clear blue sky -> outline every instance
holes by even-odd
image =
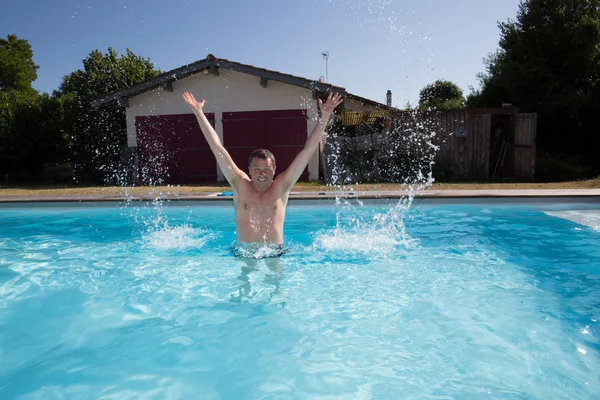
[[[468,93],[469,85],[478,86],[476,73],[484,71],[483,58],[498,48],[499,32],[497,22],[516,18],[519,0],[460,0],[454,1],[432,0],[413,1],[389,0],[159,0],[78,0],[45,1],[39,0],[20,0],[3,7],[0,16],[0,37],[13,33],[30,42],[34,53],[34,61],[39,65],[38,78],[33,85],[36,89],[50,93],[57,88],[64,76],[82,67],[82,60],[95,48],[105,53],[110,46],[121,54],[129,47],[135,54],[150,58],[157,68],[167,71],[204,58],[210,52],[217,57],[314,79],[325,74],[325,62],[321,55],[324,50],[329,50],[328,75],[330,83],[344,87],[353,94],[384,102],[386,90],[392,89],[394,105],[401,106],[408,102],[417,103],[419,90],[437,78],[451,80]]]

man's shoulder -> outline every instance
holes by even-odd
[[[283,195],[284,194],[288,194],[291,190],[295,182],[294,183],[290,182],[284,174],[280,174],[274,181],[272,186],[275,186],[278,191]]]
[[[247,177],[241,177],[236,183],[235,187],[233,187],[233,189],[244,190],[252,187],[251,179]]]
[[[287,199],[288,196],[291,191],[291,187],[287,182],[283,180],[278,180],[280,181],[274,181],[274,182],[271,188],[273,192],[276,196],[281,198],[283,200]]]

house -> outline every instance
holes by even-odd
[[[207,58],[165,73],[95,101],[97,106],[117,101],[126,106],[127,130],[127,143],[130,153],[136,154],[135,167],[142,181],[148,183],[190,183],[223,181],[224,177],[201,132],[195,117],[181,98],[182,92],[187,91],[207,100],[204,110],[209,120],[236,164],[245,171],[249,153],[256,148],[267,148],[273,152],[277,161],[277,172],[284,171],[303,147],[308,135],[316,124],[318,113],[316,97],[328,92],[337,92],[345,97],[345,108],[349,110],[366,111],[387,106],[374,101],[350,94],[342,87],[215,57],[209,54]],[[323,165],[321,145],[310,161],[300,180],[317,180]]]

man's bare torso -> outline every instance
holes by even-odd
[[[276,181],[265,191],[259,191],[252,185],[251,181],[244,181],[239,184],[237,189],[234,189],[234,197],[236,220],[237,242],[248,243],[262,243],[283,244],[283,228],[288,197],[288,191],[282,195],[282,191]]]
[[[269,243],[279,245],[283,244],[283,228],[289,192],[300,176],[319,147],[328,121],[337,106],[344,100],[338,93],[329,93],[326,100],[317,99],[320,116],[315,125],[304,146],[284,172],[274,179],[276,169],[275,156],[267,149],[255,149],[249,156],[248,175],[237,166],[224,146],[219,136],[204,113],[205,100],[198,101],[190,92],[184,92],[182,97],[196,116],[203,134],[225,178],[233,186],[236,217],[237,243]]]

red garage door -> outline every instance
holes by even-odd
[[[277,175],[287,169],[295,157],[303,148],[307,138],[307,115],[306,110],[277,110],[275,111],[231,112],[223,113],[223,131],[224,145],[239,168],[247,173],[248,157],[251,152],[258,148],[264,148],[270,150],[275,156],[277,163]],[[308,180],[308,172],[306,168],[299,180]]]
[[[217,178],[216,161],[201,131],[195,116],[191,114],[147,116],[136,117],[137,144],[139,153],[139,165],[140,175],[143,182],[153,184],[169,183],[173,184],[182,183],[215,182]],[[214,114],[210,113],[206,115],[214,128]]]

